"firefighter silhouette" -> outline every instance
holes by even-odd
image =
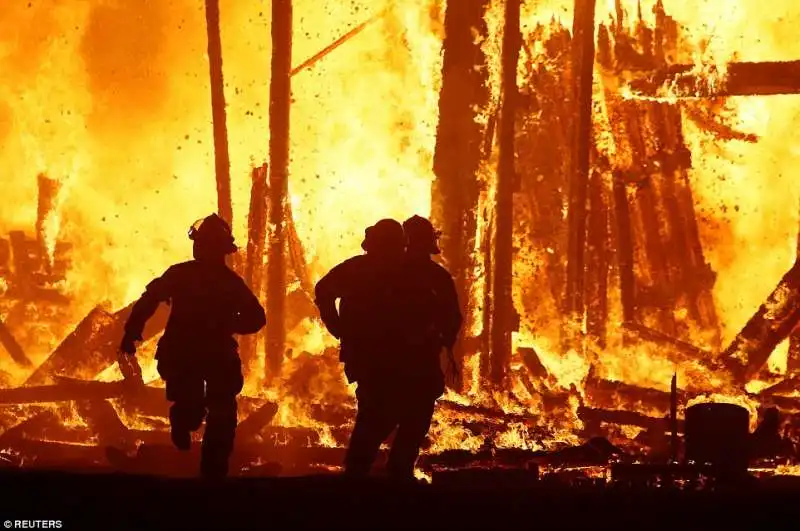
[[[382,220],[366,230],[363,246],[366,254],[349,259],[332,269],[316,286],[316,302],[327,329],[341,341],[341,357],[348,380],[357,383],[358,413],[345,460],[345,473],[354,476],[368,476],[382,442],[397,429],[389,458],[388,471],[393,478],[411,480],[420,448],[428,433],[436,400],[444,392],[444,380],[439,361],[439,354],[443,346],[451,348],[461,323],[461,317],[451,278],[445,270],[430,260],[430,252],[437,252],[435,231],[431,228],[429,235],[417,229],[416,220],[409,225],[414,239],[406,253],[406,234],[398,221]],[[450,311],[449,317],[442,317],[444,310]],[[334,304],[339,299],[339,312]],[[443,326],[449,318],[451,325]]]
[[[206,426],[201,449],[201,475],[212,479],[227,476],[229,458],[233,448],[237,423],[237,396],[243,388],[242,367],[234,334],[255,334],[266,324],[264,309],[242,279],[225,264],[225,257],[237,250],[230,228],[226,222],[213,213],[192,225],[188,236],[193,242],[193,260],[171,266],[163,275],[148,284],[145,292],[135,304],[126,325],[120,351],[132,356],[136,351],[136,342],[141,340],[145,324],[162,302],[170,305],[170,316],[156,353],[157,368],[166,385],[166,398],[172,402],[170,417],[172,441],[178,449],[188,451],[191,446],[191,432],[198,430],[205,419]]]
[[[424,369],[417,373],[422,385],[438,398],[444,392],[444,376],[441,370],[440,357],[442,350],[446,351],[451,371],[457,378],[459,372],[453,351],[463,320],[455,284],[452,276],[445,268],[431,259],[431,255],[440,255],[438,240],[440,235],[428,219],[414,215],[403,223],[407,244],[405,264],[406,299],[410,304],[405,313],[408,324],[407,337],[410,342],[409,352]]]

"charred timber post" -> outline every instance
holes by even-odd
[[[635,285],[633,239],[630,210],[624,176],[619,172],[615,172],[613,179],[614,215],[616,226],[616,252],[618,260],[621,302],[624,321],[630,323],[636,319],[635,298]]]
[[[287,242],[285,226],[288,179],[291,88],[292,30],[292,0],[273,0],[272,5],[272,74],[270,88],[270,145],[269,214],[270,230],[267,273],[267,320],[266,339],[267,371],[273,375],[279,371],[284,354],[286,334],[285,325],[286,285],[286,251]]]
[[[585,292],[588,299],[586,303],[587,331],[602,349],[606,347],[606,330],[608,318],[608,280],[609,276],[608,257],[608,214],[603,171],[596,169],[591,174],[589,186],[588,243],[587,249],[589,260],[586,269],[587,286]]]
[[[478,173],[483,159],[484,127],[475,121],[476,112],[486,108],[489,102],[486,58],[479,43],[488,33],[485,16],[489,0],[464,0],[448,3],[445,16],[445,38],[443,44],[442,84],[439,96],[439,115],[433,168],[435,176],[431,189],[431,219],[442,232],[440,243],[443,260],[454,277],[462,312],[468,319],[472,312],[467,308],[474,279],[473,268],[474,264],[473,253],[478,227],[477,223],[481,186]],[[456,355],[463,360],[465,345],[462,340],[456,347]]]
[[[219,0],[206,0],[206,19],[208,39],[208,50],[210,77],[215,158],[216,181],[218,200],[218,215],[228,222],[232,224],[232,206],[230,176],[230,164],[228,146],[226,119],[226,110],[222,64],[222,56],[220,30]]]
[[[575,0],[574,7],[572,57],[575,81],[574,90],[577,114],[573,157],[573,170],[570,183],[568,217],[569,235],[565,311],[572,321],[570,325],[582,322],[585,309],[584,285],[585,281],[585,254],[586,240],[587,202],[592,134],[592,90],[595,48],[594,35],[594,22],[595,0]]]
[[[673,463],[678,461],[679,442],[678,437],[678,428],[677,409],[678,401],[677,378],[677,373],[674,373],[671,381],[670,404],[670,427],[671,436],[670,438],[671,456]]]
[[[244,279],[252,291],[259,296],[263,293],[264,254],[266,240],[268,207],[267,197],[268,193],[267,179],[268,173],[268,164],[253,168],[248,219],[248,237],[246,259],[244,273]],[[249,367],[257,350],[259,335],[253,335],[242,338],[242,358],[245,370]]]
[[[36,230],[38,243],[43,256],[49,256],[48,243],[48,221],[56,208],[57,197],[61,187],[57,180],[50,178],[43,174],[37,175],[38,194],[37,211]],[[49,271],[52,267],[51,260],[45,260],[45,266]]]
[[[787,364],[787,370],[788,374],[793,375],[800,373],[800,329],[795,328],[790,336],[788,357]],[[796,258],[797,261],[800,261],[800,231],[798,231]]]
[[[291,202],[286,202],[286,212],[284,219],[286,224],[285,228],[289,265],[289,270],[294,271],[295,276],[300,285],[300,289],[309,297],[313,300],[314,286],[308,264],[305,258],[305,251],[298,233],[295,222]]]
[[[34,367],[31,361],[27,356],[22,348],[13,335],[8,327],[0,319],[0,342],[17,365],[25,368]]]
[[[513,199],[516,179],[515,162],[515,125],[517,98],[516,76],[521,44],[520,17],[520,0],[507,0],[505,6],[505,24],[503,34],[502,57],[501,105],[499,123],[499,158],[495,207],[496,213],[495,251],[493,263],[493,324],[491,332],[491,381],[498,386],[504,381],[512,347],[511,335],[516,319],[512,295],[513,255]]]

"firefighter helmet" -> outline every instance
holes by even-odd
[[[405,238],[402,226],[398,221],[391,219],[383,219],[365,230],[365,237],[361,245],[362,249],[368,252],[380,249],[388,250],[393,248],[401,250],[405,247]]]
[[[442,233],[436,230],[428,219],[415,215],[408,219],[402,224],[409,247],[424,249],[430,254],[440,254],[441,251],[438,245],[438,239]]]
[[[234,238],[230,226],[220,217],[216,214],[212,214],[197,221],[190,227],[188,235],[190,239],[196,242],[200,245],[206,245],[216,247],[224,254],[228,254],[235,253],[238,249],[234,242]]]

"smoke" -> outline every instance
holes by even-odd
[[[94,5],[89,14],[79,48],[85,66],[88,88],[92,95],[94,103],[91,123],[93,130],[111,133],[124,132],[129,134],[131,128],[156,119],[170,95],[169,73],[170,68],[168,48],[171,28],[176,40],[180,30],[169,26],[171,5],[178,21],[191,14],[186,1],[175,9],[175,3],[155,0],[113,1]],[[119,128],[120,123],[124,123],[129,127]]]

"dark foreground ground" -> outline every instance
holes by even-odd
[[[421,529],[649,529],[705,530],[728,529],[800,529],[800,484],[792,478],[775,479],[729,490],[692,492],[657,489],[539,484],[517,488],[510,486],[501,488],[467,484],[442,487],[431,485],[398,486],[379,481],[352,483],[334,475],[291,478],[249,478],[230,480],[220,485],[207,485],[195,480],[180,480],[113,474],[80,474],[7,470],[0,472],[0,516],[5,528],[48,528],[33,520],[61,520],[60,529],[135,530],[168,529]]]

